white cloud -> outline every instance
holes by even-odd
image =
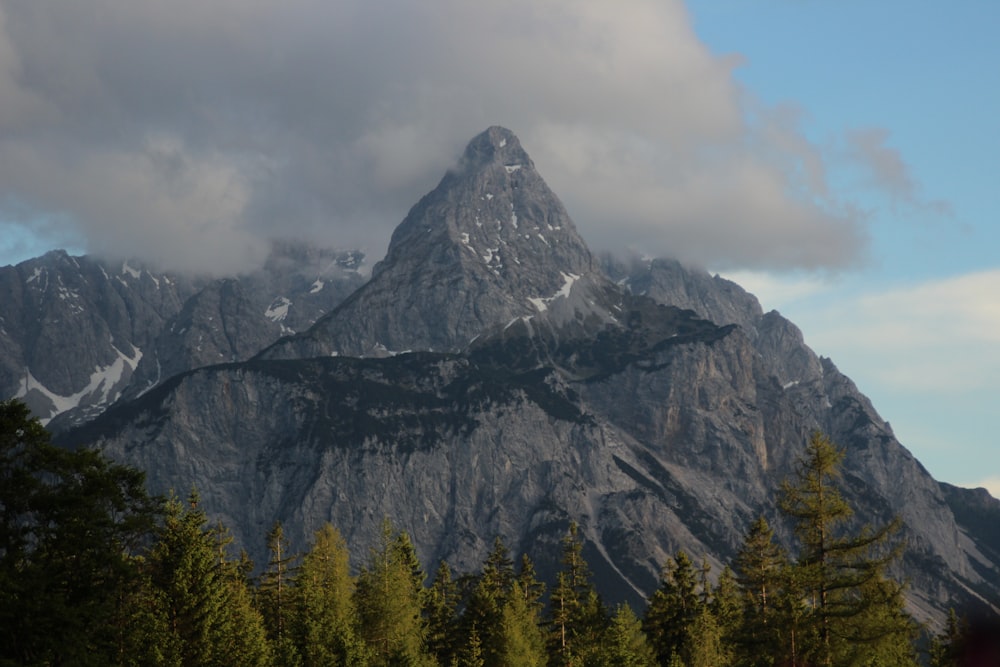
[[[852,265],[864,254],[864,218],[827,187],[824,155],[799,131],[797,111],[756,107],[732,75],[738,59],[714,55],[699,41],[681,0],[634,0],[623,7],[598,0],[480,3],[449,0],[323,3],[313,0],[238,2],[96,0],[89,4],[0,3],[0,129],[0,157],[0,220],[9,200],[36,210],[32,219],[55,220],[79,230],[91,248],[222,269],[258,252],[269,235],[307,235],[346,245],[363,244],[376,254],[409,207],[437,181],[471,137],[494,123],[514,129],[587,238],[599,249],[627,246],[724,268],[808,268]],[[196,251],[177,255],[179,242]]]
[[[1000,301],[996,298],[1000,284],[1000,268],[841,298],[832,303],[803,304],[794,311],[793,318],[807,334],[807,343],[822,354],[847,361],[853,368],[863,369],[867,380],[901,393],[927,392],[933,396],[992,389],[1000,372]]]

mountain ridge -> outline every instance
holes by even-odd
[[[899,513],[908,544],[901,571],[912,579],[908,603],[920,619],[940,623],[949,604],[1000,605],[1000,569],[994,536],[981,528],[1000,515],[1000,503],[937,483],[899,442],[866,397],[832,363],[808,349],[798,328],[775,311],[764,313],[756,299],[736,284],[668,260],[625,263],[593,256],[511,132],[493,127],[472,140],[463,161],[410,210],[369,280],[299,335],[279,339],[248,359],[182,370],[136,400],[123,400],[82,427],[60,434],[60,443],[98,446],[113,457],[147,469],[152,490],[200,488],[203,502],[261,562],[263,535],[276,518],[300,545],[323,520],[335,523],[351,544],[372,545],[384,515],[409,532],[424,563],[444,558],[459,572],[479,566],[495,535],[504,535],[514,550],[530,552],[544,574],[555,570],[560,539],[571,520],[579,525],[606,599],[638,602],[654,588],[661,564],[681,548],[718,566],[731,557],[750,521],[763,513],[791,543],[772,501],[780,480],[790,475],[810,431],[820,429],[847,450],[842,484],[861,520],[877,524]]]

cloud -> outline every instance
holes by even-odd
[[[346,246],[363,245],[376,258],[407,208],[435,184],[471,137],[493,123],[514,129],[591,244],[602,250],[625,246],[727,268],[787,269],[848,266],[865,257],[865,217],[827,188],[824,155],[799,132],[797,110],[758,108],[732,76],[739,59],[715,56],[699,41],[681,1],[633,0],[627,9],[598,0],[480,3],[451,0],[361,2],[197,0],[106,0],[59,4],[0,0],[0,220],[13,221],[11,205],[34,211],[16,224],[62,225],[86,239],[87,249],[221,271],[259,260],[268,237],[293,235]],[[856,151],[887,175],[895,166],[876,159],[886,151],[878,137],[859,137]]]
[[[848,359],[851,366],[862,371],[866,380],[898,394],[924,393],[931,396],[953,396],[993,390],[1000,368],[1000,304],[995,296],[1000,280],[1000,269],[993,269],[860,295],[795,313],[796,322],[810,334],[806,342],[819,352],[837,359]]]
[[[896,206],[901,205],[941,215],[950,216],[953,212],[950,204],[942,200],[925,200],[921,192],[921,188],[910,172],[909,168],[898,151],[887,144],[890,134],[885,128],[864,128],[849,131],[846,136],[848,156],[861,166],[865,172],[870,185],[888,195]]]

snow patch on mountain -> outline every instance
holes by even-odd
[[[25,370],[25,375],[20,381],[19,389],[13,398],[23,398],[33,391],[48,399],[52,406],[47,416],[40,416],[41,423],[45,425],[59,414],[83,405],[108,405],[121,395],[121,383],[127,367],[129,374],[134,371],[142,357],[142,351],[135,347],[135,354],[130,357],[111,344],[118,356],[109,366],[97,366],[91,375],[88,383],[82,390],[70,395],[60,395],[50,390],[33,376],[30,370]]]
[[[529,298],[528,300],[539,312],[543,312],[548,309],[548,305],[557,299],[562,298],[568,298],[571,292],[573,284],[580,279],[580,276],[572,273],[560,272],[564,279],[563,285],[556,293],[549,297],[539,298]]]
[[[293,302],[286,297],[282,296],[274,299],[271,304],[264,313],[265,317],[276,323],[282,321],[287,317],[289,309]]]

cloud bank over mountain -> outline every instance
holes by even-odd
[[[864,212],[827,185],[828,156],[802,133],[797,109],[762,107],[733,77],[740,57],[713,55],[697,37],[683,2],[635,0],[626,11],[595,0],[489,4],[434,0],[425,3],[293,0],[283,2],[98,0],[72,5],[0,0],[0,224],[58,238],[77,235],[90,252],[142,257],[169,267],[225,272],[262,261],[269,237],[295,235],[344,246],[363,245],[373,259],[381,256],[391,230],[456,157],[468,137],[496,122],[516,131],[592,246],[612,250],[625,248],[730,269],[842,268],[864,261],[867,241]],[[875,185],[904,198],[916,190],[903,162],[889,164],[883,136],[871,128],[854,137],[854,158],[880,168]]]

